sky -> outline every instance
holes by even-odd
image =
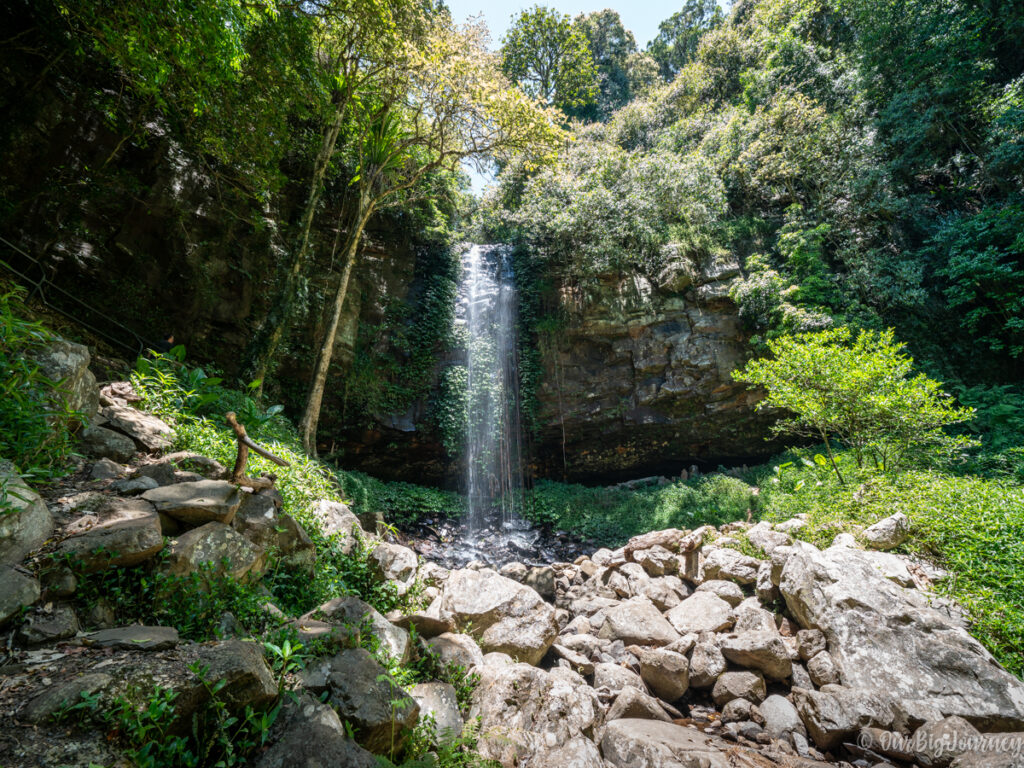
[[[491,33],[492,47],[496,49],[510,24],[513,16],[538,4],[554,9],[574,17],[579,14],[603,10],[615,5],[625,28],[633,32],[639,48],[644,49],[649,41],[657,35],[659,23],[682,8],[684,0],[445,0],[455,22],[463,23],[471,16],[482,15]],[[482,174],[468,164],[465,169],[470,175],[474,192],[478,195],[491,180],[490,174]],[[724,11],[728,12],[730,3],[725,0],[717,0]]]

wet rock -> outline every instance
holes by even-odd
[[[52,516],[42,498],[23,481],[13,465],[5,461],[0,461],[0,487],[5,506],[4,514],[0,514],[0,564],[17,564],[31,552],[37,549],[52,535],[54,528]]]
[[[266,563],[266,552],[237,533],[229,526],[219,522],[211,522],[186,532],[171,540],[167,547],[168,553],[163,565],[165,573],[182,577],[197,572],[213,576],[226,575],[241,581],[252,581],[262,576]]]
[[[620,640],[626,644],[661,646],[667,645],[679,639],[680,635],[653,604],[645,598],[632,598],[617,606],[609,608],[605,614],[605,620],[599,633],[599,637],[612,640]]]
[[[37,580],[9,566],[0,565],[0,627],[11,619],[20,615],[22,608],[32,605],[40,597],[40,586]]]
[[[142,498],[153,504],[158,512],[190,525],[202,525],[210,522],[231,523],[242,501],[242,496],[237,486],[227,481],[209,480],[187,483],[179,483],[150,490],[143,494]]]
[[[755,631],[728,635],[720,639],[719,645],[726,659],[740,666],[759,671],[769,678],[776,680],[784,680],[790,676],[792,667],[787,649],[780,635],[776,632]]]
[[[755,704],[759,703],[766,698],[766,688],[764,678],[759,672],[739,671],[723,673],[715,683],[712,693],[712,697],[716,705],[720,707],[737,698],[743,698]]]
[[[542,600],[536,591],[489,570],[473,571],[463,569],[452,572],[445,584],[441,596],[440,615],[453,621],[456,626],[465,626],[480,637],[480,646],[485,652],[494,651],[507,653],[515,659],[531,664],[538,664],[558,634],[558,627],[553,608]]]
[[[167,424],[155,416],[130,407],[115,404],[102,408],[101,413],[107,420],[110,426],[131,438],[142,448],[151,452],[161,452],[170,449],[174,436],[174,432]]]
[[[420,709],[420,717],[432,716],[433,722],[433,732],[439,743],[448,743],[462,735],[463,722],[458,705],[455,688],[450,684],[438,682],[430,682],[416,685],[409,691],[409,695],[415,700]]]
[[[90,426],[81,431],[80,438],[83,449],[90,455],[122,463],[130,462],[136,451],[136,445],[132,439],[120,433],[102,426]]]
[[[129,567],[145,562],[161,551],[164,545],[159,518],[152,505],[141,499],[107,498],[95,515],[86,515],[70,524],[66,530],[69,536],[59,543],[56,551],[58,555],[73,557],[76,567],[86,572],[92,572],[112,567]]]
[[[864,530],[863,536],[869,547],[879,550],[891,550],[899,546],[908,538],[910,530],[910,522],[906,515],[900,511],[875,523]]]
[[[666,618],[679,634],[686,634],[692,632],[698,633],[706,631],[716,632],[726,630],[733,626],[735,619],[732,608],[729,604],[716,595],[708,592],[696,592],[666,614]]]
[[[802,626],[820,628],[827,638],[829,651],[842,671],[843,685],[859,691],[871,692],[906,711],[911,721],[935,710],[945,716],[958,715],[978,726],[1007,729],[1024,729],[1024,683],[1006,672],[977,641],[928,604],[928,598],[915,590],[903,589],[880,575],[861,551],[836,547],[823,552],[806,543],[797,542],[783,569],[780,588],[790,612]]]
[[[375,768],[379,765],[375,756],[348,738],[338,714],[327,704],[318,701],[309,695],[302,692],[293,700],[286,700],[279,717],[280,725],[274,728],[282,734],[256,761],[255,768],[323,768],[327,766],[343,766],[347,768]]]
[[[417,702],[391,680],[368,652],[361,648],[346,649],[331,658],[318,660],[308,665],[301,675],[303,686],[317,694],[327,692],[329,702],[337,711],[342,720],[350,722],[356,729],[358,744],[376,754],[390,755],[399,753],[420,716]]]

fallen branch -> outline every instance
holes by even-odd
[[[237,442],[237,451],[235,464],[230,479],[232,483],[249,487],[255,490],[260,490],[273,487],[276,480],[276,475],[263,475],[258,478],[245,477],[245,470],[250,450],[282,467],[291,466],[288,462],[259,446],[248,437],[244,426],[239,423],[234,412],[228,412],[225,417],[227,424],[231,427],[235,434]]]

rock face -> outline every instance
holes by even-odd
[[[59,384],[58,392],[69,409],[81,413],[83,422],[88,423],[94,418],[99,408],[99,391],[95,377],[89,369],[90,355],[87,347],[59,338],[51,341],[43,348],[33,353],[33,358],[38,364],[41,371],[51,380]]]
[[[43,499],[22,480],[12,465],[7,462],[0,462],[0,499],[3,503],[4,514],[0,514],[0,564],[17,564],[29,553],[38,548],[52,535],[54,527],[53,519]]]
[[[801,541],[795,545],[782,570],[780,588],[789,609],[802,626],[823,631],[845,687],[874,694],[904,709],[909,719],[923,721],[936,713],[961,716],[977,726],[1024,730],[1024,684],[1001,668],[984,648],[945,615],[929,607],[927,598],[917,591],[902,588],[882,576],[858,550],[835,546],[823,552]]]
[[[440,610],[442,617],[448,618],[458,626],[466,626],[474,633],[480,633],[480,646],[485,653],[495,651],[509,654],[513,659],[531,664],[539,663],[559,632],[554,609],[542,600],[536,591],[492,571],[457,570],[452,572],[442,590]]]

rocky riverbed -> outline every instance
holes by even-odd
[[[433,561],[420,536],[411,548],[368,531],[344,504],[324,500],[310,516],[344,548],[361,535],[374,544],[370,562],[375,578],[421,594],[421,610],[383,615],[356,597],[339,597],[302,616],[288,616],[268,600],[265,611],[326,652],[285,680],[293,692],[252,763],[257,766],[375,766],[374,756],[399,748],[419,719],[428,714],[450,735],[479,720],[479,752],[509,768],[740,768],[885,767],[1020,768],[1024,763],[1024,683],[1005,671],[967,631],[958,609],[931,591],[942,571],[890,552],[906,534],[905,521],[894,515],[855,538],[843,533],[825,549],[797,540],[802,520],[650,532],[620,547],[564,557],[578,544],[565,539],[563,549],[529,540],[517,560]],[[181,575],[212,567],[255,584],[265,571],[270,551],[299,573],[316,568],[317,548],[274,491],[252,492],[226,481],[224,467],[207,457],[164,453],[173,434],[167,425],[133,407],[126,391],[113,386],[99,395],[102,423],[87,430],[85,448],[95,457],[43,498],[4,470],[14,507],[1,519],[0,620],[4,634],[0,679],[0,766],[110,766],[126,764],[99,721],[67,716],[67,704],[89,698],[100,711],[131,692],[157,684],[175,693],[176,721],[183,726],[209,700],[210,688],[193,671],[200,661],[231,711],[263,707],[277,698],[277,683],[258,645],[238,637],[200,644],[183,641],[174,627],[116,627],[100,601],[88,617],[75,614],[76,575],[52,564],[71,554],[89,570],[160,567]],[[452,685],[437,681],[397,690],[374,658],[353,643],[354,633],[368,633],[394,658],[404,661],[429,653],[480,675],[470,706],[460,711]]]

